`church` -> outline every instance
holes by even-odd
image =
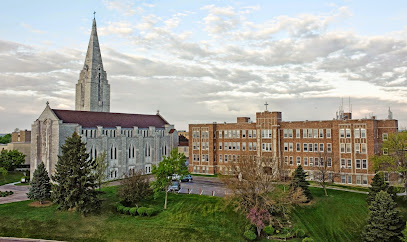
[[[110,180],[120,178],[129,173],[140,170],[145,174],[151,173],[152,165],[156,165],[161,161],[163,156],[169,155],[171,150],[178,146],[178,133],[158,112],[154,115],[119,113],[110,113],[110,85],[107,79],[107,75],[104,69],[99,44],[95,19],[93,19],[92,29],[84,65],[76,87],[75,110],[64,110],[52,109],[48,101],[44,110],[36,121],[32,124],[30,165],[31,175],[39,164],[43,161],[48,172],[54,174],[58,157],[61,153],[61,147],[65,142],[66,138],[76,132],[81,136],[92,159],[106,151],[107,172],[105,177]]]

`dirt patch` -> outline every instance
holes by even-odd
[[[36,201],[33,202],[29,204],[28,205],[32,207],[47,207],[52,205],[53,203],[50,201],[43,201],[41,205],[40,202]]]

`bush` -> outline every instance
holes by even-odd
[[[117,212],[122,213],[123,213],[123,209],[126,208],[124,206],[120,204],[120,205],[117,206]]]
[[[125,179],[122,179],[118,188],[117,195],[125,205],[138,205],[140,201],[152,195],[153,193],[152,188],[151,190],[148,176],[143,176],[140,170],[134,173],[135,174],[125,176]]]
[[[256,235],[252,230],[248,230],[244,232],[244,236],[247,240],[251,240],[251,241],[255,240],[257,236]]]
[[[129,215],[130,213],[130,207],[124,207],[123,210],[123,214]]]
[[[13,191],[9,191],[1,192],[0,190],[0,197],[5,197],[11,195],[15,194],[14,193]]]
[[[150,217],[155,213],[155,209],[153,208],[149,208],[146,210],[146,214],[149,218]]]
[[[135,207],[132,207],[132,209],[131,207],[129,211],[130,215],[135,216],[139,215],[137,213],[137,209],[139,208]]]
[[[137,213],[141,216],[145,216],[146,214],[147,208],[145,207],[139,207],[137,211]]]
[[[255,232],[255,228],[253,224],[249,224],[245,226],[245,231],[250,231],[248,230]]]
[[[313,242],[315,241],[311,238],[307,237],[303,239],[302,242]]]
[[[304,230],[300,229],[298,229],[295,231],[295,235],[297,238],[301,238],[305,237],[305,233]]]
[[[268,235],[273,235],[275,230],[274,229],[271,225],[269,225],[264,228],[264,232]]]

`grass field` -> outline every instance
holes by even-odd
[[[107,187],[103,197],[104,201],[101,215],[95,215],[84,217],[74,212],[57,211],[55,205],[49,207],[35,208],[28,206],[29,201],[0,205],[0,236],[24,237],[76,241],[129,241],[133,240],[142,241],[244,241],[243,235],[246,219],[242,216],[225,207],[221,198],[195,195],[187,195],[169,194],[168,209],[153,217],[135,217],[117,214],[114,210],[114,204],[117,200],[116,195],[116,187]],[[315,199],[311,204],[298,208],[293,212],[292,217],[295,226],[304,229],[308,237],[312,237],[316,241],[361,241],[360,235],[366,222],[368,211],[365,200],[367,195],[363,194],[332,190],[328,191],[329,196],[325,197],[321,188],[310,188]],[[406,201],[398,197],[398,203],[403,216],[407,217],[407,208]],[[149,201],[149,205],[160,209],[163,204],[163,198]]]
[[[117,200],[115,195],[116,187],[109,187],[104,189],[105,193],[102,214],[84,217],[74,212],[57,211],[55,205],[49,207],[35,208],[28,206],[29,201],[9,204],[0,205],[0,236],[24,237],[74,241],[99,241],[103,240],[130,241],[243,241],[242,232],[246,221],[244,217],[237,214],[229,209],[225,209],[222,198],[194,195],[187,195],[169,194],[168,209],[153,217],[135,217],[117,214],[114,210],[114,204]],[[152,206],[163,206],[163,199],[154,200]]]
[[[21,177],[25,176],[24,175],[24,173],[19,171],[14,171],[10,172],[10,170],[7,175],[8,176],[3,177],[0,173],[0,185],[2,185],[15,182],[20,181]]]

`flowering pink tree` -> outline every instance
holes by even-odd
[[[270,215],[269,212],[263,209],[260,209],[256,207],[253,207],[249,212],[247,215],[247,217],[250,221],[252,224],[256,226],[258,236],[260,236],[260,234],[262,230],[265,226],[265,221],[267,221],[268,220]]]

